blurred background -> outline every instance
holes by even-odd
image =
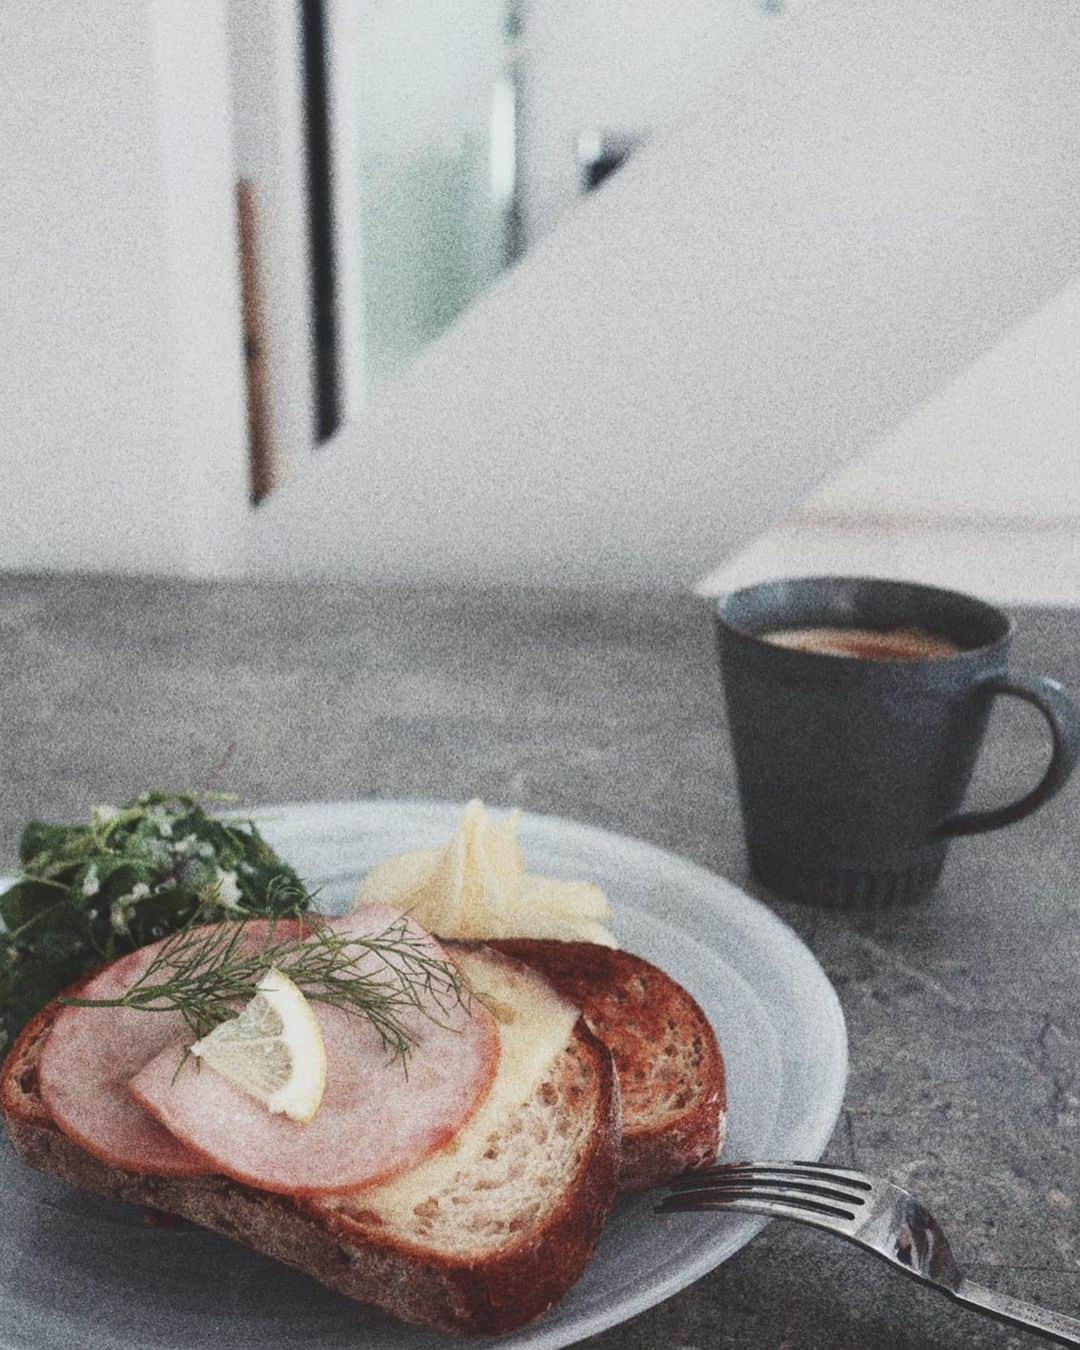
[[[0,152],[6,188],[0,210],[3,568],[680,586],[713,591],[762,576],[815,571],[881,572],[954,584],[1011,602],[1074,603],[1080,598],[1080,235],[1073,165],[1080,126],[1070,55],[1079,37],[1075,17],[1022,14],[1017,5],[845,5],[832,0],[689,0],[668,10],[642,0],[200,0],[46,0],[0,19]]]

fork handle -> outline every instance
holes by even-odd
[[[1080,1346],[1080,1320],[1046,1309],[963,1279],[954,1291],[950,1291],[958,1302],[973,1307],[1005,1322],[1023,1327],[1059,1344]]]

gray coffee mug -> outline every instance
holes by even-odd
[[[875,908],[916,902],[934,889],[952,837],[1002,828],[1025,817],[1053,796],[1066,783],[1080,752],[1080,714],[1056,680],[1006,673],[1014,623],[1002,610],[960,593],[903,582],[862,578],[826,577],[770,582],[740,590],[715,601],[714,616],[751,869],[760,881],[785,898],[844,908]],[[961,812],[994,697],[1013,694],[1040,709],[1050,727],[1054,743],[1050,763],[1038,785],[1019,800],[993,810]],[[920,659],[868,660],[785,647],[763,639],[766,633],[813,628],[868,629],[883,633],[915,629],[959,647],[953,654]]]

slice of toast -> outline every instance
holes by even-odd
[[[714,1031],[698,1004],[682,986],[649,962],[625,952],[590,943],[532,939],[498,939],[488,945],[541,971],[561,994],[580,1008],[589,1027],[613,1053],[620,1086],[623,1118],[620,1190],[651,1189],[688,1169],[712,1164],[723,1144],[726,1121],[725,1071]]]
[[[119,1170],[92,1157],[55,1126],[41,1099],[36,1075],[40,1053],[59,1007],[54,1001],[26,1027],[7,1058],[0,1081],[0,1105],[15,1151],[25,1163],[82,1189],[178,1216],[223,1234],[301,1270],[331,1288],[415,1324],[453,1333],[504,1333],[533,1320],[557,1302],[577,1280],[589,1260],[614,1197],[619,1163],[620,1114],[618,1086],[609,1052],[580,1019],[528,1099],[474,1157],[423,1202],[396,1207],[386,1192],[331,1201],[275,1195],[218,1176],[164,1177]],[[481,958],[497,966],[508,959],[490,952]]]

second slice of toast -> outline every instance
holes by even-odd
[[[532,939],[498,939],[488,945],[540,971],[561,994],[580,1008],[589,1027],[612,1051],[620,1086],[623,1121],[619,1189],[640,1190],[654,1187],[687,1170],[712,1164],[723,1144],[726,1124],[726,1099],[724,1065],[713,1029],[697,1002],[680,984],[654,965],[627,952],[590,943]]]

